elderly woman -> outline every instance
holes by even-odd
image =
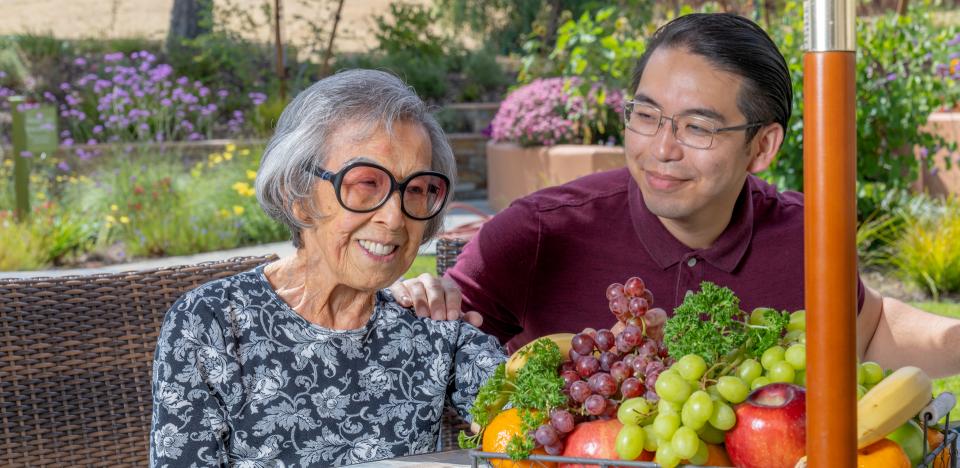
[[[396,77],[380,71],[354,70],[328,77],[299,94],[283,113],[264,154],[256,182],[257,197],[265,211],[291,228],[296,254],[265,266],[204,285],[180,298],[168,311],[159,337],[154,366],[151,460],[152,466],[320,466],[341,465],[431,451],[436,445],[443,403],[448,396],[464,417],[482,382],[505,359],[496,340],[464,322],[425,320],[397,304],[385,289],[409,268],[420,246],[441,229],[444,206],[451,193],[454,162],[450,146],[422,101]]]

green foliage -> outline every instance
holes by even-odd
[[[936,301],[940,294],[960,291],[960,200],[951,197],[936,208],[925,213],[907,213],[907,222],[902,235],[893,245],[891,262],[902,276],[933,295]]]
[[[522,60],[522,65],[518,78],[518,84],[525,84],[537,78],[555,76],[578,77],[583,80],[580,86],[583,95],[593,84],[600,84],[617,89],[626,90],[630,83],[632,70],[645,48],[645,42],[637,29],[631,26],[630,20],[611,7],[600,9],[594,15],[587,11],[575,21],[571,19],[559,27],[555,47],[545,59],[534,52],[538,45],[537,39],[533,39],[524,46],[529,53]]]
[[[262,148],[236,148],[229,144],[224,151],[213,153],[190,169],[173,154],[151,151],[102,155],[90,176],[67,175],[47,161],[36,161],[31,184],[32,202],[35,209],[29,223],[18,225],[12,222],[12,199],[6,183],[0,197],[0,220],[3,238],[12,240],[0,244],[0,262],[8,269],[26,269],[67,264],[84,254],[105,250],[110,246],[121,243],[126,257],[143,257],[165,255],[183,255],[231,248],[247,244],[281,241],[290,238],[286,228],[267,216],[258,205],[252,186]],[[5,163],[0,168],[0,180],[9,176],[10,168]]]
[[[3,72],[5,76],[0,76],[0,86],[6,86],[11,88],[21,86],[29,79],[29,72],[23,54],[15,41],[8,38],[0,38],[0,72]]]
[[[15,270],[30,270],[39,268],[46,264],[46,241],[39,229],[28,223],[18,223],[9,215],[0,215],[0,236],[3,240],[3,244],[0,248],[0,271]]]
[[[520,52],[523,44],[527,42],[533,37],[538,37],[544,51],[552,49],[556,37],[550,37],[551,27],[555,27],[570,17],[578,17],[586,12],[596,10],[605,6],[612,6],[624,16],[631,18],[634,24],[643,24],[649,21],[652,16],[655,3],[642,0],[618,0],[614,2],[593,0],[488,0],[484,1],[464,0],[438,0],[437,5],[446,20],[459,30],[463,29],[471,32],[485,41],[487,46],[500,53]]]
[[[439,14],[423,5],[400,3],[391,3],[389,15],[376,15],[374,20],[377,27],[374,35],[378,42],[378,49],[387,54],[407,51],[429,56],[441,56],[450,46],[450,39],[433,31],[433,27],[439,19]]]
[[[951,28],[934,26],[929,12],[924,5],[913,5],[910,15],[900,16],[891,13],[875,18],[858,18],[857,83],[857,178],[861,183],[877,182],[886,190],[906,188],[916,178],[918,166],[913,150],[915,146],[932,150],[947,145],[943,139],[921,129],[930,113],[943,105],[946,81],[935,73],[937,62],[946,58],[946,40],[956,34]],[[790,0],[784,7],[781,23],[770,25],[768,30],[786,58],[794,84],[793,117],[788,126],[787,135],[778,157],[765,176],[783,189],[802,190],[803,74],[803,21],[801,3]]]
[[[470,102],[487,100],[491,91],[505,89],[509,83],[510,79],[496,60],[495,54],[486,48],[471,52],[467,52],[463,58],[461,92],[457,101]],[[499,99],[503,96],[497,96],[493,99]]]
[[[344,55],[338,57],[335,69],[364,68],[385,69],[395,74],[411,86],[426,101],[470,101],[492,99],[506,84],[507,78],[492,53],[486,50],[468,51],[461,47],[450,37],[436,31],[435,25],[439,18],[438,13],[422,5],[396,3],[390,5],[390,13],[375,17],[377,28],[375,35],[378,42],[376,50],[372,54]],[[450,86],[451,82],[459,86]]]

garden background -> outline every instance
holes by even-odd
[[[485,197],[484,142],[490,138],[531,146],[573,143],[616,145],[622,141],[620,110],[633,64],[654,29],[679,14],[694,11],[734,11],[757,20],[782,48],[795,79],[794,118],[776,164],[762,176],[785,189],[802,189],[802,3],[792,0],[654,1],[526,0],[423,0],[414,2],[314,0],[235,0],[99,1],[7,0],[0,27],[0,272],[114,264],[139,258],[182,255],[287,240],[287,232],[259,210],[252,188],[262,147],[286,101],[309,84],[339,69],[359,66],[389,69],[403,78],[435,108],[457,151],[460,198]],[[862,1],[858,7],[858,248],[865,281],[885,294],[910,301],[932,312],[960,317],[960,201],[953,195],[932,197],[922,192],[917,181],[960,163],[956,141],[930,130],[930,115],[960,111],[960,8],[955,0]],[[11,112],[30,110],[41,103],[54,106],[59,116],[57,152],[15,154],[11,145]],[[15,156],[30,161],[30,214],[17,219],[12,177]],[[409,273],[434,270],[434,258],[422,255]],[[937,383],[960,393],[960,377]],[[11,103],[11,96],[25,96],[25,103]]]

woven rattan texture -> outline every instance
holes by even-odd
[[[0,461],[1,467],[42,466],[146,466],[148,459],[148,442],[151,414],[151,368],[158,333],[165,311],[182,294],[206,282],[245,271],[276,258],[276,256],[235,258],[225,261],[138,272],[62,278],[0,279]]]
[[[453,407],[448,404],[444,409],[441,421],[441,431],[439,445],[440,450],[451,450],[458,449],[458,435],[461,430],[469,431],[469,424],[462,419]],[[436,264],[438,276],[442,276],[446,270],[454,265],[467,240],[454,237],[438,237],[436,247]]]

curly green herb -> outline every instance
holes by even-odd
[[[740,361],[745,357],[758,357],[768,348],[778,343],[789,320],[787,312],[778,312],[772,309],[766,309],[759,312],[763,319],[756,324],[750,324],[747,314],[740,310],[740,302],[732,290],[706,281],[701,283],[701,292],[688,295],[680,306],[675,309],[674,316],[667,321],[664,334],[670,356],[677,359],[687,354],[697,354],[705,359],[709,367],[722,363],[729,365]]]
[[[462,448],[476,448],[482,438],[483,430],[507,404],[518,409],[522,424],[520,434],[527,434],[545,421],[549,416],[550,410],[565,405],[567,398],[562,391],[564,383],[557,371],[563,359],[557,344],[548,339],[540,339],[533,343],[526,351],[529,355],[526,363],[513,380],[505,375],[505,366],[501,365],[489,379],[482,386],[471,410],[474,421],[481,426],[481,431],[474,435],[468,435],[461,431],[458,441]],[[514,460],[527,457],[536,445],[531,438],[523,436],[514,436],[508,444],[507,452]]]

